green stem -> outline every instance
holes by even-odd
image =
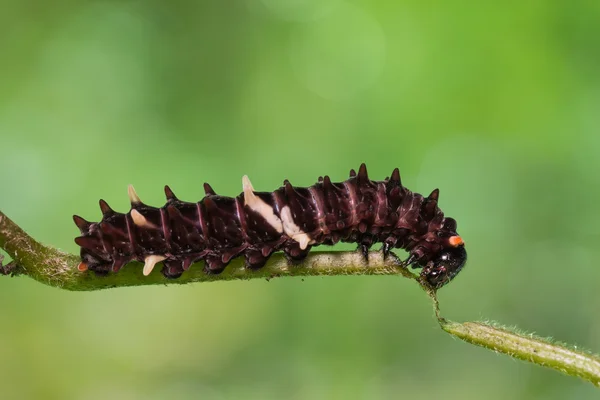
[[[377,275],[400,275],[417,280],[432,298],[436,315],[443,330],[469,343],[539,365],[560,371],[568,375],[580,377],[600,387],[600,359],[595,355],[528,334],[524,334],[478,322],[458,323],[444,319],[440,314],[439,305],[435,292],[427,288],[419,278],[403,267],[400,261],[393,254],[384,261],[381,252],[371,252],[368,264],[359,252],[327,252],[313,253],[300,263],[292,265],[280,254],[273,255],[266,266],[256,271],[246,270],[240,258],[235,259],[220,275],[208,275],[200,268],[192,268],[176,280],[166,280],[157,268],[147,277],[143,276],[141,263],[130,263],[117,274],[110,274],[106,277],[96,277],[91,271],[81,272],[77,270],[80,258],[40,244],[28,235],[0,211],[0,245],[13,259],[17,266],[13,272],[26,275],[40,282],[67,290],[88,291],[108,288],[160,284],[182,284],[196,282],[235,280],[289,276]]]
[[[0,245],[13,259],[18,266],[14,273],[26,275],[40,282],[67,290],[88,291],[110,288],[159,284],[182,284],[194,282],[241,280],[260,278],[265,279],[287,276],[376,275],[400,275],[413,279],[417,277],[404,267],[399,259],[392,254],[384,262],[381,252],[371,252],[367,263],[360,252],[316,252],[311,254],[303,261],[293,265],[280,253],[274,254],[265,267],[255,271],[246,269],[241,258],[234,259],[221,274],[215,275],[206,274],[203,269],[194,266],[177,279],[171,280],[164,278],[158,267],[148,276],[142,276],[142,264],[135,262],[128,264],[117,274],[110,274],[105,277],[96,277],[92,271],[80,272],[77,268],[81,258],[40,244],[32,238],[0,211]]]
[[[445,331],[469,343],[511,356],[515,358],[559,371],[571,376],[579,377],[588,381],[600,388],[600,358],[592,353],[580,350],[576,350],[570,346],[559,344],[545,338],[538,337],[532,334],[523,333],[480,322],[473,322],[457,323],[441,317],[437,298],[433,292],[427,291],[433,300],[435,312],[441,327]]]
[[[523,335],[501,328],[494,327],[487,324],[475,322],[458,323],[444,320],[440,322],[441,328],[467,342],[509,355],[512,357],[557,370],[569,375],[579,377],[589,381],[596,386],[600,386],[600,359],[592,354],[581,351],[577,351],[569,348],[532,335]]]

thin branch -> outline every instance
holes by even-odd
[[[497,352],[506,354],[512,357],[557,370],[568,375],[580,377],[591,382],[596,386],[600,386],[600,359],[590,353],[575,350],[570,348],[530,334],[520,334],[504,328],[495,327],[484,323],[474,322],[458,323],[445,320],[440,322],[441,328],[467,342],[490,349]]]
[[[525,361],[556,370],[568,375],[578,377],[588,381],[600,388],[600,358],[595,354],[545,338],[538,337],[530,333],[522,332],[497,325],[481,322],[470,322],[460,323],[451,321],[441,317],[437,297],[431,290],[426,290],[434,302],[434,311],[442,329],[447,332],[469,343],[479,346]]]
[[[91,271],[81,272],[76,268],[81,259],[77,256],[65,253],[37,242],[0,211],[0,245],[13,259],[16,266],[11,272],[15,274],[23,274],[48,285],[75,291],[89,291],[109,288],[161,284],[184,284],[194,282],[241,280],[260,278],[267,279],[286,276],[377,275],[400,275],[413,279],[418,278],[403,266],[400,260],[392,254],[384,261],[381,252],[371,252],[367,264],[360,252],[314,252],[301,262],[291,265],[285,257],[279,253],[273,255],[265,267],[255,271],[245,268],[242,258],[234,259],[220,275],[206,274],[201,267],[193,267],[177,279],[171,280],[164,278],[158,267],[148,276],[143,276],[141,263],[134,262],[127,265],[117,274],[110,274],[104,277],[98,277]]]
[[[280,277],[286,276],[381,275],[400,275],[417,280],[432,299],[436,316],[443,330],[469,343],[574,376],[582,378],[600,387],[600,358],[590,353],[529,334],[522,333],[480,322],[456,323],[440,316],[439,304],[434,291],[426,286],[419,278],[404,267],[398,258],[392,255],[384,262],[381,252],[371,252],[368,264],[359,252],[327,252],[313,253],[300,263],[292,265],[280,254],[273,255],[266,266],[257,271],[252,271],[245,268],[240,258],[236,259],[220,275],[208,275],[200,268],[192,268],[176,280],[167,280],[157,269],[148,277],[143,276],[141,263],[131,263],[118,273],[103,277],[96,277],[91,271],[81,272],[77,269],[80,258],[40,244],[28,235],[0,211],[0,245],[13,259],[13,265],[2,267],[0,261],[0,272],[13,275],[23,274],[45,284],[69,290],[88,291],[108,288],[160,284],[182,284],[194,282]]]

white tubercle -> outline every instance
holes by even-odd
[[[140,212],[135,209],[132,209],[130,213],[130,214],[135,225],[140,226],[138,227],[143,227],[156,229],[158,227],[152,223],[147,220]]]
[[[141,201],[134,188],[132,184],[128,185],[128,195],[131,203],[133,204],[137,204],[141,203]]]
[[[281,215],[283,223],[283,229],[286,234],[294,240],[298,242],[302,250],[306,249],[306,248],[311,241],[310,237],[297,226],[294,222],[292,217],[290,208],[286,205],[281,211]]]
[[[257,196],[254,193],[254,189],[247,175],[244,175],[242,179],[244,198],[244,202],[252,211],[256,212],[264,218],[266,222],[274,228],[279,233],[283,233],[283,227],[281,219],[275,214],[271,206],[270,206]]]
[[[144,276],[148,276],[152,271],[156,263],[160,262],[166,259],[166,257],[159,255],[151,255],[147,257],[144,259],[145,262],[143,270],[143,274]]]

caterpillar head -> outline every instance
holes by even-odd
[[[461,240],[460,244],[451,247],[445,248],[441,251],[436,258],[428,262],[422,270],[420,275],[432,287],[436,289],[440,288],[449,282],[459,273],[466,263],[467,255],[464,245]]]

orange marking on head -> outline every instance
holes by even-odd
[[[88,265],[83,262],[82,262],[77,266],[79,267],[77,267],[80,272],[84,272],[88,270]]]
[[[463,239],[459,236],[453,236],[449,238],[449,244],[454,247],[457,247],[461,245],[464,245],[464,243]]]

